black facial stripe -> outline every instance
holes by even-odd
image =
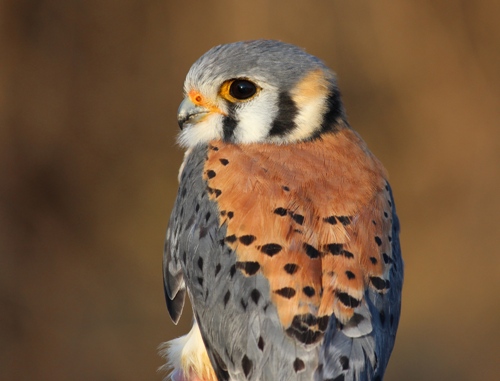
[[[228,102],[228,115],[223,118],[223,140],[227,142],[232,141],[234,135],[234,131],[238,123],[235,117],[235,108],[236,108],[234,104]]]
[[[272,127],[269,133],[269,136],[284,136],[288,132],[296,128],[294,120],[298,112],[298,108],[288,92],[283,92],[279,94],[278,107],[279,111],[277,116],[273,123]]]
[[[341,95],[338,89],[335,86],[331,91],[327,99],[327,110],[324,115],[321,125],[320,134],[324,132],[331,131],[333,132],[337,130],[336,121],[338,118],[345,119],[344,111],[341,98]]]

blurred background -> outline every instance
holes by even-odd
[[[406,270],[402,317],[396,345],[385,380],[498,380],[500,372],[500,257],[499,252],[500,216],[500,2],[492,0],[460,1],[411,0],[405,1],[248,1],[86,0],[0,0],[0,379],[5,380],[160,380],[157,345],[186,332],[192,321],[188,307],[179,326],[172,325],[164,304],[161,263],[164,235],[177,189],[177,175],[183,152],[174,144],[177,132],[176,111],[182,96],[182,82],[191,64],[213,45],[245,39],[272,38],[293,43],[320,57],[337,72],[351,123],[388,168],[403,228],[402,241]]]

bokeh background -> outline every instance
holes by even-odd
[[[164,305],[161,275],[161,262],[164,234],[177,189],[176,176],[183,152],[175,146],[177,107],[182,98],[182,81],[193,61],[213,45],[245,39],[272,38],[298,44],[322,59],[337,72],[351,123],[389,170],[402,224],[402,242],[406,268],[403,309],[399,335],[385,380],[498,380],[500,372],[500,127],[500,2],[493,0],[318,1],[260,0],[250,1],[86,0],[0,0],[0,380],[161,380],[158,344],[186,332],[190,324],[189,307],[179,326],[172,325]]]

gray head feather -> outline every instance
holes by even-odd
[[[292,88],[294,84],[306,74],[315,69],[321,69],[330,74],[333,82],[333,74],[321,60],[307,53],[297,46],[273,40],[256,40],[252,41],[246,41],[217,46],[211,49],[195,62],[188,73],[186,81],[186,87],[191,87],[196,84],[216,80],[222,81],[233,78],[249,77],[257,79],[286,91]]]

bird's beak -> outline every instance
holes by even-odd
[[[205,115],[211,111],[203,106],[196,105],[191,101],[190,97],[186,97],[181,103],[178,109],[177,118],[179,126],[182,130],[186,122],[189,122],[190,124],[194,124],[201,120]]]

